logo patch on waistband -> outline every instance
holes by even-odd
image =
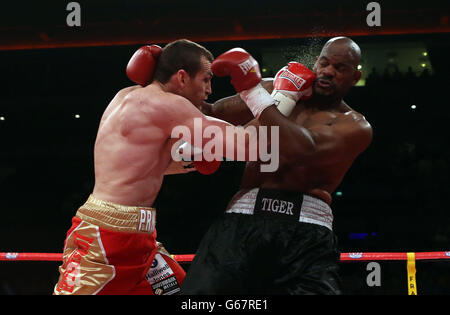
[[[290,219],[295,221],[299,221],[301,207],[303,200],[303,196],[299,192],[291,191],[285,191],[266,189],[262,189],[260,188],[256,199],[254,211],[255,215],[274,216],[286,219]]]
[[[155,221],[155,212],[148,210],[144,209],[140,209],[140,216],[138,229],[140,232],[144,232],[151,233],[154,231]]]

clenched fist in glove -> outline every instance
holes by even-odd
[[[226,76],[231,76],[231,83],[252,112],[255,117],[259,117],[263,110],[270,106],[275,104],[274,100],[266,90],[262,86],[260,83],[262,79],[259,66],[257,62],[248,52],[241,48],[234,48],[220,55],[212,64],[211,69],[214,75],[221,77]]]
[[[153,75],[157,61],[162,51],[161,47],[157,45],[148,45],[140,48],[134,53],[127,65],[126,71],[128,78],[137,84],[143,86],[150,84],[153,78]]]
[[[302,64],[297,62],[289,62],[287,66],[283,67],[276,75],[273,83],[274,89],[271,96],[277,101],[277,108],[284,116],[289,116],[296,104],[300,100],[307,100],[313,95],[313,86],[316,76],[312,71]]]

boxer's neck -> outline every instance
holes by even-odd
[[[162,90],[162,91],[171,93],[178,94],[177,91],[178,91],[174,84],[170,81],[164,84],[158,81],[154,81],[153,80],[152,85],[155,85],[157,88]]]

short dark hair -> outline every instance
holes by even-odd
[[[171,76],[181,69],[185,70],[193,78],[201,68],[201,55],[211,62],[214,60],[212,53],[202,46],[186,39],[180,39],[167,44],[163,49],[161,54],[158,60],[154,75],[154,79],[164,84],[170,80]]]

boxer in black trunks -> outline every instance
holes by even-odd
[[[332,230],[331,194],[336,189],[357,156],[370,145],[372,138],[372,128],[363,115],[350,108],[343,100],[349,89],[357,83],[362,74],[357,68],[361,58],[360,49],[354,41],[345,37],[335,37],[325,44],[311,74],[309,69],[298,63],[291,63],[280,71],[273,81],[273,97],[278,107],[270,106],[260,108],[252,103],[268,104],[261,85],[257,86],[258,92],[244,93],[238,91],[250,109],[236,96],[222,100],[211,106],[204,105],[204,113],[238,124],[253,116],[257,118],[249,123],[264,126],[279,126],[280,141],[279,145],[280,165],[276,172],[268,173],[260,172],[259,162],[249,162],[246,166],[240,190],[228,205],[226,213],[213,224],[202,240],[182,287],[182,294],[342,294],[338,273],[339,254],[336,237]],[[220,75],[221,71],[214,70],[225,58],[228,69],[233,62],[228,52],[217,58],[212,67],[214,74]],[[272,92],[271,81],[264,81],[262,85]],[[234,72],[229,70],[234,85],[236,80]],[[249,99],[248,95],[260,95]]]

